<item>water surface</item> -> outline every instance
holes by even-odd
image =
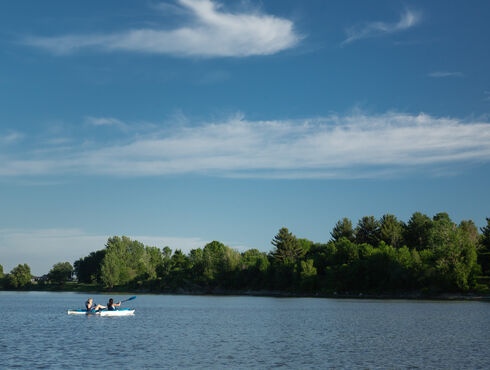
[[[0,292],[0,367],[47,368],[100,368],[105,367],[134,368],[267,368],[275,367],[296,368],[490,368],[490,304],[483,302],[466,302],[292,298],[139,295],[124,306],[135,308],[137,313],[131,317],[103,317],[66,315],[68,308],[81,308],[88,295],[73,293],[27,292]],[[105,304],[110,297],[106,295],[92,295],[97,303]],[[112,296],[116,301],[129,296]]]

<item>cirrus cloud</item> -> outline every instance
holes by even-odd
[[[177,28],[169,30],[148,28],[132,29],[116,33],[79,35],[74,34],[49,37],[29,37],[24,39],[22,43],[48,50],[58,55],[69,54],[82,49],[91,49],[109,51],[120,51],[157,54],[166,54],[184,57],[194,56],[205,57],[243,57],[255,55],[270,55],[295,46],[302,37],[295,32],[293,23],[289,20],[258,12],[238,13],[223,12],[221,5],[210,0],[178,0],[179,5],[189,11],[192,16],[188,22]]]
[[[428,170],[437,173],[445,166],[471,162],[488,162],[490,158],[490,123],[485,121],[465,121],[454,118],[440,118],[421,113],[416,115],[389,112],[381,115],[352,114],[344,116],[334,115],[322,118],[293,120],[250,121],[239,115],[220,122],[200,123],[189,126],[177,126],[163,130],[156,129],[144,135],[128,136],[100,145],[96,142],[89,146],[79,137],[80,144],[71,146],[59,152],[41,150],[33,147],[31,151],[0,153],[0,177],[68,174],[135,177],[198,174],[222,177],[303,178],[357,178],[388,177],[405,171]]]
[[[341,44],[342,45],[348,44],[358,40],[375,37],[398,32],[409,29],[419,23],[421,19],[421,14],[412,10],[406,9],[402,14],[399,21],[395,23],[389,23],[377,21],[378,22],[371,22],[360,24],[346,29],[347,37]]]

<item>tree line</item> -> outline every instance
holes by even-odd
[[[470,292],[487,287],[490,271],[490,218],[486,219],[487,225],[481,228],[481,234],[471,219],[455,224],[446,213],[439,213],[431,217],[416,211],[406,223],[387,213],[379,219],[372,216],[361,217],[355,228],[350,219],[344,218],[338,221],[330,233],[330,240],[325,243],[319,243],[295,236],[286,228],[281,228],[271,241],[273,249],[268,253],[253,249],[240,252],[215,240],[186,254],[178,249],[173,251],[168,247],[160,249],[123,236],[116,236],[109,238],[104,248],[74,262],[73,266],[68,262],[56,263],[46,277],[50,282],[60,284],[71,279],[74,274],[79,283],[96,284],[102,288],[113,289],[119,287],[165,292],[272,291],[312,294],[352,293],[451,292]],[[5,287],[17,289],[30,283],[30,268],[26,264],[15,267],[5,278],[0,264],[0,277]]]

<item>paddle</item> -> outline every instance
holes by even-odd
[[[121,303],[129,301],[136,299],[136,296],[132,296],[134,297],[131,297],[127,299],[120,301]]]

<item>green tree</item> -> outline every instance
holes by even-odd
[[[251,249],[242,253],[241,262],[241,267],[238,284],[239,287],[246,287],[256,289],[263,289],[268,285],[267,276],[269,270],[270,264],[267,254],[256,249]]]
[[[221,270],[225,273],[228,273],[236,271],[239,267],[241,263],[241,253],[234,249],[227,246],[225,246],[225,250],[223,264],[223,270]]]
[[[212,241],[204,246],[203,251],[203,256],[204,268],[203,275],[209,284],[213,284],[214,281],[224,269],[225,258],[226,248],[224,244],[220,242],[216,241]]]
[[[245,251],[242,255],[242,269],[246,269],[258,272],[266,272],[269,267],[269,261],[267,257],[266,253],[262,252],[257,249],[252,249]]]
[[[449,290],[461,290],[465,291],[471,288],[475,283],[475,276],[478,270],[477,259],[476,245],[471,239],[468,234],[465,233],[452,222],[449,217],[442,216],[434,219],[429,239],[429,245],[434,254],[435,276],[436,280],[442,289]]]
[[[336,264],[336,252],[337,254],[336,242],[330,241],[327,244],[315,243],[310,249],[308,253],[305,257],[305,259],[312,259],[319,275],[324,275],[327,269],[328,268]]]
[[[404,230],[404,239],[408,247],[412,249],[421,250],[428,248],[429,238],[432,226],[432,220],[428,216],[423,214],[419,212],[415,212],[411,217],[406,226]]]
[[[433,216],[433,221],[437,222],[440,221],[447,223],[452,223],[452,221],[449,216],[448,213],[444,212],[440,212]]]
[[[301,258],[304,254],[304,251],[299,244],[296,238],[288,229],[283,227],[279,231],[278,233],[270,243],[275,246],[275,250],[272,253],[273,259],[277,262],[281,264],[291,264],[295,263],[297,259]]]
[[[107,252],[103,260],[101,268],[101,279],[105,287],[112,288],[121,283],[121,274],[122,262],[120,258],[116,253],[112,251],[108,253]]]
[[[401,247],[403,240],[403,225],[394,215],[390,214],[386,214],[381,217],[380,223],[380,236],[381,240],[387,244],[397,248]]]
[[[171,270],[172,265],[171,261],[172,251],[168,246],[165,246],[162,251],[162,259],[161,264],[156,267],[156,271],[157,277],[161,278],[168,277],[169,274]]]
[[[337,253],[336,254],[337,263],[340,265],[345,264],[351,264],[359,259],[359,254],[358,245],[350,241],[346,238],[342,237],[339,241],[335,243]]]
[[[97,281],[101,283],[101,270],[102,262],[106,254],[106,250],[100,250],[95,252],[91,252],[89,255],[74,262],[73,266],[76,277],[79,282],[89,284]]]
[[[174,289],[179,288],[186,288],[189,283],[189,277],[191,274],[192,268],[192,264],[190,258],[183,253],[180,249],[176,249],[171,258],[171,269],[168,281],[169,286]]]
[[[458,226],[462,232],[466,234],[471,241],[476,244],[479,242],[480,236],[478,229],[474,222],[471,220],[462,220]]]
[[[184,271],[190,267],[190,262],[187,256],[185,256],[181,250],[177,248],[171,258],[171,262],[173,267],[173,271],[177,270],[180,271]]]
[[[4,274],[3,267],[0,263],[0,288],[3,288]]]
[[[481,228],[482,235],[481,236],[481,245],[486,249],[490,251],[490,218],[486,218],[487,225]]]
[[[191,277],[194,283],[201,285],[206,285],[207,283],[204,274],[205,267],[204,254],[203,249],[199,248],[195,249],[192,249],[189,254],[189,261],[191,273]]]
[[[30,267],[26,264],[19,264],[17,267],[13,268],[6,278],[8,287],[16,289],[18,288],[22,288],[26,286],[30,283],[32,277]]]
[[[339,220],[334,227],[330,233],[333,241],[337,241],[342,237],[346,238],[351,241],[355,241],[355,235],[352,223],[350,219],[348,218],[344,218],[340,220]]]
[[[306,255],[314,243],[311,241],[305,238],[298,238],[297,240],[298,244],[302,250],[302,255]]]
[[[317,274],[317,270],[314,266],[314,262],[312,259],[308,259],[305,261],[300,261],[300,279],[302,288],[307,291],[311,291],[315,289]]]
[[[143,260],[145,269],[145,274],[147,275],[147,279],[155,279],[157,276],[157,270],[158,266],[162,265],[163,261],[163,257],[162,253],[159,248],[155,247],[149,247],[145,247],[145,251]]]
[[[380,226],[378,221],[372,216],[364,216],[359,221],[355,231],[355,241],[357,244],[368,243],[374,247],[378,246],[380,239]]]
[[[70,281],[72,278],[74,270],[72,266],[69,262],[59,262],[61,263],[56,263],[52,268],[48,274],[48,276],[49,280],[53,282],[58,284],[62,284],[63,282]]]
[[[144,245],[137,241],[133,241],[129,238],[125,236],[120,237],[115,236],[108,239],[106,246],[106,253],[101,266],[101,279],[106,287],[112,288],[116,285],[125,285],[139,277],[147,278],[147,258]]]
[[[481,228],[482,234],[480,238],[480,247],[478,251],[478,263],[481,265],[483,274],[487,276],[490,275],[490,218],[486,218],[487,225]]]

